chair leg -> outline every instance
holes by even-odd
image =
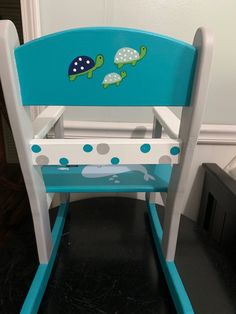
[[[181,215],[179,212],[169,211],[171,210],[165,210],[165,214],[163,230],[162,248],[164,257],[168,261],[174,261],[176,249],[178,235],[180,219]]]
[[[181,213],[183,213],[185,199],[186,195],[185,196],[186,177],[186,173],[179,165],[173,167],[171,179],[169,184],[167,197],[166,201],[164,222],[163,227],[163,233],[162,246],[164,258],[168,261],[174,261],[179,227]]]
[[[66,202],[61,204],[58,210],[57,216],[53,227],[52,234],[52,251],[48,263],[40,263],[37,271],[33,280],[30,288],[21,310],[19,314],[33,314],[37,313],[42,299],[46,289],[47,285],[56,257],[61,238],[68,208],[70,202]]]
[[[32,215],[36,240],[38,253],[39,261],[42,265],[42,263],[46,263],[49,261],[51,253],[52,245],[52,240],[50,224],[48,211],[47,206],[44,206],[40,208],[32,208]]]

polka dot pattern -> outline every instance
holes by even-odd
[[[69,161],[67,158],[63,157],[62,158],[61,157],[59,161],[61,165],[66,165],[70,162]]]
[[[87,56],[78,56],[80,57],[76,57],[71,63],[68,70],[68,75],[73,75],[82,73],[89,70],[94,67],[95,63],[93,59],[91,57]]]
[[[171,157],[167,155],[165,155],[159,158],[159,163],[162,164],[171,164],[172,162],[171,161]]]
[[[38,145],[33,145],[31,148],[32,152],[37,153],[39,153],[41,151],[41,147]]]
[[[176,146],[175,146],[171,148],[170,151],[171,155],[178,155],[180,152],[180,148]]]
[[[49,164],[49,158],[48,157],[44,155],[41,155],[36,158],[36,163],[39,165],[45,165]]]
[[[103,79],[103,84],[110,84],[121,81],[121,79],[122,79],[120,75],[114,72],[112,72],[105,76],[104,81]]]
[[[119,158],[115,157],[114,156],[111,160],[111,164],[115,165],[119,164],[120,161]]]
[[[151,149],[151,148],[150,144],[143,144],[140,148],[141,152],[144,153],[148,153]]]
[[[103,155],[108,154],[108,153],[110,150],[110,148],[108,144],[104,143],[101,143],[97,145],[97,150],[98,154]]]
[[[135,50],[131,48],[126,47],[124,48],[119,49],[115,56],[114,62],[117,64],[122,63],[126,63],[134,61],[139,59],[139,53]]]
[[[88,153],[92,151],[93,150],[93,146],[89,144],[87,144],[83,146],[84,153],[85,152],[87,152]]]
[[[114,164],[112,165],[120,164],[120,159],[124,163],[130,162],[132,165],[132,158],[135,164],[139,159],[141,163],[155,163],[157,162],[161,164],[173,164],[178,163],[179,158],[178,157],[181,151],[179,146],[173,146],[169,145],[163,148],[153,144],[150,140],[150,143],[137,144],[134,146],[127,145],[124,150],[119,144],[107,144],[106,142],[95,144],[94,143],[90,144],[88,140],[87,144],[80,145],[72,150],[72,148],[68,149],[64,157],[64,150],[52,152],[52,151],[42,145],[35,144],[31,146],[34,163],[37,165],[58,164],[65,166],[71,163],[72,164],[78,163],[77,157],[81,155],[80,160],[82,164],[87,162],[86,154],[89,154],[91,159],[94,163],[97,162],[101,164]],[[81,149],[85,154],[80,154]]]

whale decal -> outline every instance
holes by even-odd
[[[113,176],[113,177],[119,174],[124,173],[135,171],[142,173],[144,175],[144,179],[145,181],[154,180],[155,182],[155,178],[149,174],[148,174],[147,170],[144,166],[140,165],[126,165],[128,166],[122,165],[115,165],[117,166],[111,165],[101,165],[103,166],[95,165],[89,165],[84,167],[81,173],[83,177],[88,178],[97,178],[104,177]]]

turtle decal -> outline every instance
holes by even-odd
[[[68,71],[69,81],[74,81],[78,76],[85,75],[90,79],[93,77],[93,73],[94,71],[102,66],[104,62],[104,56],[100,54],[96,56],[95,61],[90,57],[86,56],[79,56],[73,59],[73,60],[70,64]]]
[[[120,69],[123,65],[127,64],[130,64],[134,66],[135,66],[137,62],[144,58],[147,52],[147,48],[145,46],[141,46],[140,48],[140,52],[139,52],[132,48],[126,47],[119,49],[116,54],[114,58],[114,62]]]
[[[114,85],[119,86],[122,81],[127,75],[125,71],[121,71],[121,73],[119,74],[114,72],[110,73],[105,76],[103,81],[102,84],[104,88],[106,88],[110,85]]]

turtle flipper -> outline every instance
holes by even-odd
[[[104,89],[105,88],[108,88],[109,84],[103,84]]]
[[[69,75],[69,79],[70,81],[74,81],[77,77],[79,75],[76,74],[74,75]]]
[[[137,60],[133,60],[135,61],[132,61],[131,65],[132,63],[132,66],[135,66],[137,62]]]
[[[87,76],[90,80],[93,76],[93,71],[91,69],[88,73],[88,76]]]
[[[122,63],[119,63],[118,65],[117,63],[118,69],[123,68],[121,67],[125,64]]]

